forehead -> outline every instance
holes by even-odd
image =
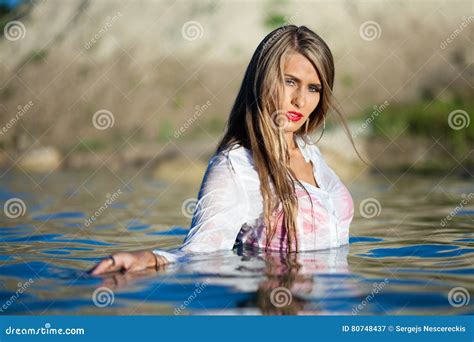
[[[284,67],[284,74],[290,74],[307,83],[320,83],[320,79],[316,70],[312,63],[304,56],[298,53],[294,53],[287,56],[285,60]]]

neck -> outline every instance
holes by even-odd
[[[294,133],[292,132],[285,132],[284,136],[287,143],[288,148],[290,152],[293,151],[297,149],[296,141],[295,140]]]

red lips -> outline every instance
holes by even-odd
[[[290,121],[294,121],[295,122],[300,120],[303,116],[304,115],[300,113],[295,111],[288,111],[287,113],[287,117]]]

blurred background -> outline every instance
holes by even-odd
[[[469,124],[473,106],[473,30],[472,1],[395,2],[319,1],[97,1],[78,0],[60,1],[1,1],[0,119],[4,129],[0,136],[0,165],[7,167],[14,165],[26,173],[61,168],[98,168],[106,159],[109,167],[117,170],[126,167],[157,167],[163,160],[190,159],[202,168],[210,156],[223,129],[249,60],[257,45],[270,30],[285,24],[306,25],[323,37],[331,48],[336,62],[335,93],[351,124],[352,134],[361,150],[381,172],[450,172],[472,175],[474,126]],[[360,163],[336,120],[332,120],[321,143],[329,162],[347,179],[361,166],[365,172],[370,170]]]

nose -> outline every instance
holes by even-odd
[[[292,93],[292,97],[291,101],[292,105],[299,109],[303,108],[306,102],[304,93],[301,89],[297,89]]]

